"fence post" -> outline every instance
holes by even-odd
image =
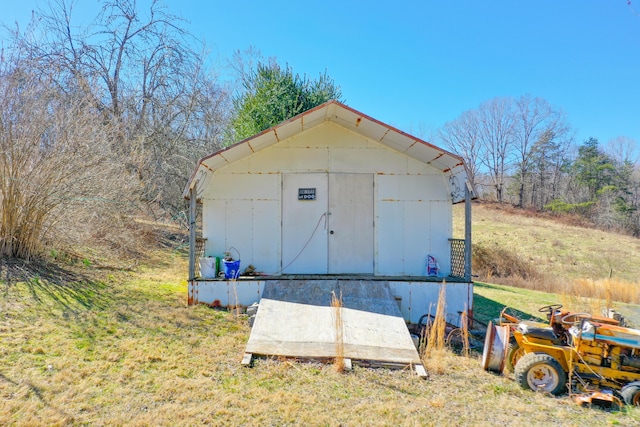
[[[471,282],[472,278],[472,225],[471,202],[471,192],[468,181],[465,184],[465,245],[464,268],[465,281]]]
[[[190,189],[189,193],[190,197],[189,220],[189,266],[188,279],[191,283],[195,278],[195,268],[196,246],[196,195],[195,186]]]

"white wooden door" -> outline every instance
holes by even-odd
[[[310,173],[306,174],[283,174],[282,215],[282,273],[287,274],[372,274],[374,270],[373,213],[373,174],[339,174]]]
[[[326,173],[307,173],[303,174],[284,174],[282,188],[282,264],[281,269],[283,274],[326,274],[328,266],[327,217],[328,201],[328,182]]]
[[[328,270],[330,274],[373,274],[374,264],[374,243],[373,239],[374,231],[373,202],[373,174],[329,174],[329,214],[328,231],[329,247],[329,265]]]

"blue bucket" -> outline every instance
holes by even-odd
[[[240,260],[236,260],[232,261],[223,260],[224,266],[224,274],[226,279],[236,279],[239,275],[240,264]]]

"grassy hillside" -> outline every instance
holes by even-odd
[[[30,276],[30,280],[0,282],[0,425],[18,426],[113,425],[153,426],[236,425],[378,425],[399,426],[458,425],[551,426],[618,425],[640,425],[640,410],[625,408],[621,411],[577,407],[567,396],[551,397],[520,389],[510,376],[499,376],[482,371],[478,353],[466,358],[445,350],[425,360],[429,379],[419,380],[411,370],[391,370],[356,367],[352,372],[338,373],[332,365],[259,358],[252,369],[239,366],[250,330],[245,316],[201,306],[186,307],[186,256],[167,248],[132,271],[97,269],[82,263]],[[495,285],[478,284],[475,297],[476,315],[484,319],[493,319],[505,304],[533,316],[539,306],[555,302],[574,303],[573,297]],[[506,214],[499,219],[502,224],[522,224],[523,219]],[[481,208],[474,211],[477,222],[496,214]],[[495,236],[514,231],[505,225]],[[473,234],[482,241],[481,226]],[[638,306],[623,306],[631,312],[638,311]]]
[[[494,264],[499,264],[502,256],[512,269],[514,265],[524,272],[526,277],[499,277],[483,270],[481,266],[483,259],[474,258],[474,274],[479,274],[479,280],[508,284],[556,293],[574,293],[575,287],[585,291],[590,287],[609,287],[620,294],[620,300],[640,304],[640,239],[587,228],[572,224],[566,217],[564,221],[500,205],[473,203],[473,234],[474,253],[481,247]],[[464,237],[464,207],[458,204],[454,210],[454,236]],[[501,271],[499,266],[494,271]]]

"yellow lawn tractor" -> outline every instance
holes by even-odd
[[[483,353],[483,368],[490,371],[502,372],[505,366],[512,367],[516,381],[524,388],[558,395],[566,390],[597,394],[597,399],[613,401],[615,393],[626,404],[640,406],[640,331],[622,326],[620,320],[583,313],[562,312],[562,304],[544,306],[539,311],[547,313],[548,323],[521,321],[504,310],[497,324],[489,323]]]

